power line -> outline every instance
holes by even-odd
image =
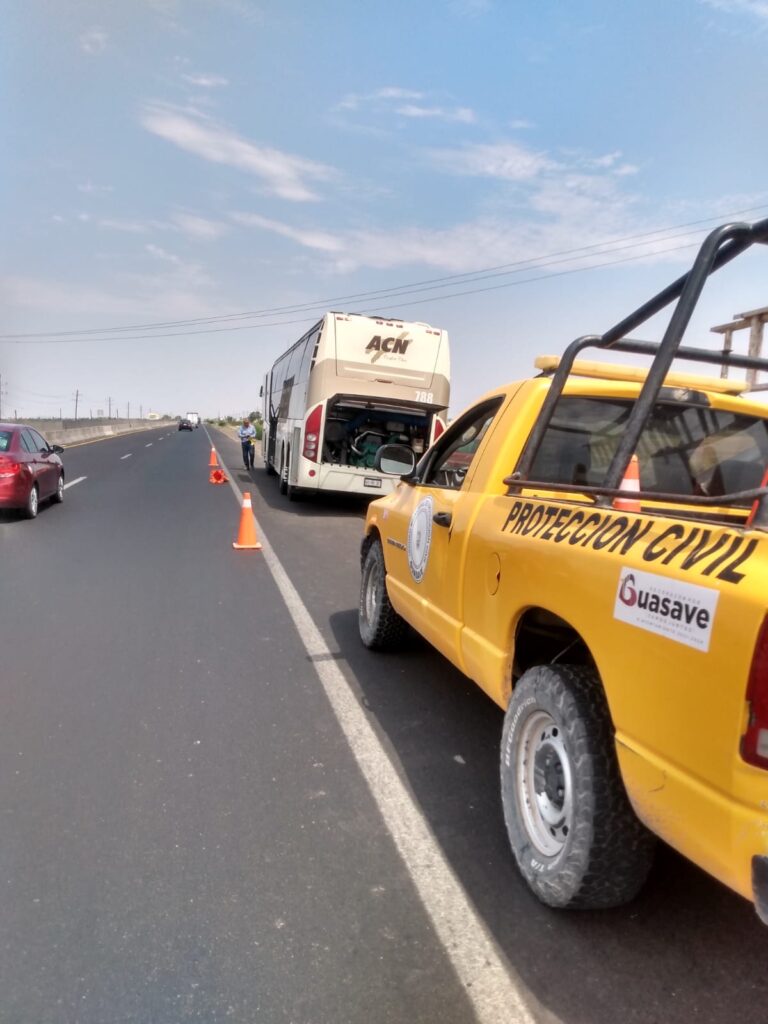
[[[764,209],[768,203],[716,217],[712,217],[540,256],[475,271],[441,277],[393,288],[333,297],[299,304],[190,320],[171,321],[75,331],[0,335],[0,341],[36,343],[80,343],[88,341],[125,341],[158,339],[303,324],[315,317],[189,331],[169,332],[167,328],[229,322],[233,320],[284,315],[327,308],[335,303],[355,299],[395,298],[430,291],[445,289],[462,284],[469,284],[556,265],[642,247],[638,239],[654,240],[658,243],[702,233],[703,229],[672,234],[667,233]],[[630,257],[606,261],[484,288],[461,291],[398,304],[405,307],[499,289],[609,266],[679,251],[697,244],[692,242],[685,245],[667,248]],[[161,334],[135,334],[116,337],[92,337],[151,328],[163,329]],[[377,307],[367,311],[376,312],[385,307]],[[666,232],[666,237],[654,238]],[[617,241],[629,244],[616,245]]]
[[[313,316],[294,320],[289,320],[272,323],[248,324],[235,327],[214,328],[201,330],[172,332],[158,335],[154,334],[136,335],[124,337],[114,336],[107,338],[95,339],[90,337],[60,338],[52,340],[36,339],[12,342],[16,344],[64,344],[145,340],[225,333],[268,327],[280,327],[290,325],[312,323],[317,318]],[[455,298],[527,284],[549,279],[640,260],[647,258],[647,252],[641,254],[587,266],[558,271],[520,280],[474,289],[470,289],[436,297],[429,297],[408,302],[398,302],[399,307],[407,307]],[[693,242],[659,251],[654,255],[663,255],[695,247],[698,243]],[[365,309],[365,313],[376,313],[389,308],[383,306]]]

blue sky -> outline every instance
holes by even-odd
[[[559,353],[574,336],[604,330],[684,270],[705,230],[724,220],[768,217],[768,0],[391,0],[387,3],[338,0],[36,0],[6,6],[0,50],[3,118],[7,140],[2,161],[0,278],[2,407],[22,415],[72,413],[77,388],[82,414],[112,405],[164,412],[238,413],[258,406],[258,386],[271,361],[328,308],[386,312],[444,327],[452,338],[453,413],[492,386],[528,373],[535,353]],[[692,327],[697,342],[707,342],[709,326],[768,303],[767,253],[746,256],[712,283]]]

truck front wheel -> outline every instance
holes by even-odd
[[[359,629],[361,640],[366,647],[376,650],[395,650],[400,647],[408,629],[407,624],[397,613],[390,603],[386,588],[386,572],[382,547],[377,539],[370,544],[363,561],[359,609]]]
[[[520,870],[530,888],[543,903],[560,908],[587,909],[614,907],[630,901],[641,888],[651,867],[655,840],[634,815],[621,778],[615,751],[612,722],[602,686],[594,670],[584,666],[547,665],[528,669],[516,684],[505,718],[501,755],[501,784],[504,815],[510,842]]]

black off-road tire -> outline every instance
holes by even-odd
[[[281,464],[279,479],[279,493],[285,495],[288,493],[288,480],[290,453],[286,453],[285,449],[282,449]]]
[[[655,838],[635,816],[621,778],[615,750],[614,732],[604,692],[596,672],[588,667],[551,665],[531,668],[518,681],[505,717],[501,754],[501,784],[504,815],[509,839],[520,871],[535,895],[548,906],[572,909],[594,909],[621,906],[635,897],[645,881],[653,860]]]
[[[361,640],[367,648],[380,651],[394,651],[400,648],[408,631],[408,625],[398,614],[391,605],[386,588],[386,571],[382,547],[378,540],[374,540],[370,545],[363,559],[358,621]]]

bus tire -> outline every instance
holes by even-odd
[[[505,718],[501,751],[501,785],[504,816],[510,842],[517,864],[528,886],[543,903],[556,908],[589,909],[617,907],[630,901],[640,891],[652,864],[655,839],[635,816],[624,787],[615,751],[614,730],[602,685],[594,670],[588,666],[544,665],[527,670],[517,682]]]
[[[370,545],[363,560],[358,622],[361,640],[367,648],[380,651],[392,651],[400,648],[408,630],[408,625],[398,614],[391,605],[386,588],[386,572],[382,547],[378,540],[374,540]]]
[[[290,454],[286,455],[285,447],[282,449],[279,485],[279,492],[285,496],[288,492],[288,475]]]

